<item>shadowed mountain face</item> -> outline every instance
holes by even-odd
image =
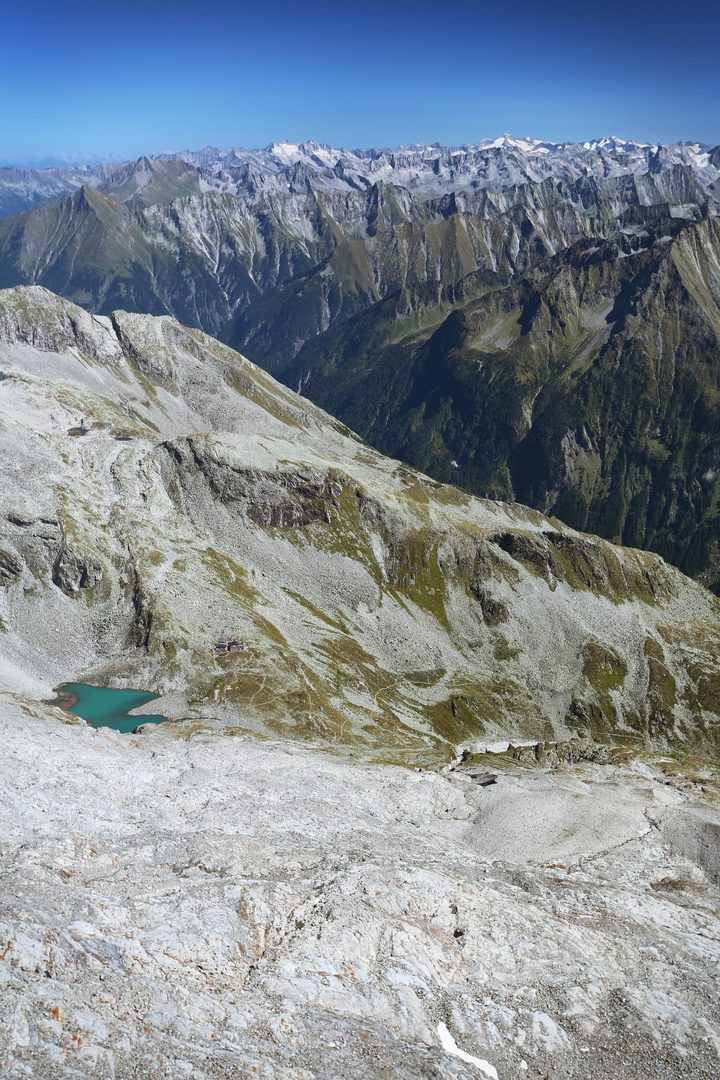
[[[220,343],[171,319],[118,313],[96,317],[36,286],[0,293],[0,444],[5,465],[0,503],[0,659],[6,688],[38,698],[68,680],[158,691],[154,713],[363,747],[404,760],[439,760],[464,738],[621,737],[633,745],[697,747],[714,753],[718,742],[720,611],[715,596],[651,554],[621,548],[579,533],[522,506],[475,499],[378,454],[326,414]]]
[[[720,380],[720,220],[711,217],[698,223],[659,217],[640,226],[628,224],[611,242],[580,241],[516,278],[505,289],[481,289],[478,298],[452,307],[426,295],[402,293],[306,345],[283,377],[344,420],[383,451],[408,460],[437,477],[494,498],[517,498],[584,530],[654,550],[716,587],[719,579],[717,506],[720,447],[717,405]]]
[[[41,284],[94,312],[108,314],[117,308],[173,317],[219,337],[342,419],[380,449],[480,495],[520,500],[611,539],[655,550],[715,588],[719,580],[716,519],[718,303],[718,149],[688,144],[659,148],[608,140],[565,146],[506,139],[459,150],[419,147],[350,153],[315,144],[275,144],[264,151],[213,150],[115,167],[96,189],[86,186],[64,200],[0,222],[0,285]]]

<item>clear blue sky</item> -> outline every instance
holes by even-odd
[[[365,0],[247,3],[125,0],[119,4],[39,0],[3,6],[0,41],[0,159],[38,157],[62,153],[114,153],[129,157],[166,150],[218,145],[262,146],[275,139],[314,139],[355,148],[418,141],[460,144],[504,132],[563,141],[612,134],[644,141],[695,139],[720,144],[720,1],[598,0],[592,5],[555,0],[438,3]]]

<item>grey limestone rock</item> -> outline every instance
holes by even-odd
[[[719,1059],[717,828],[720,605],[713,595],[654,556],[583,536],[520,505],[479,500],[378,454],[327,415],[219,343],[166,318],[123,314],[99,322],[40,289],[0,292],[0,368],[13,376],[0,383],[0,553],[0,854],[0,1061],[4,1077],[51,1080],[264,1077],[268,1080],[532,1078],[642,1080],[653,1070],[668,1080],[715,1080]],[[161,696],[146,708],[173,722],[142,723],[129,735],[91,726],[43,699],[64,681],[154,690]]]
[[[102,569],[100,565],[89,559],[82,557],[67,547],[63,547],[55,560],[52,573],[52,581],[60,589],[71,592],[76,592],[81,589],[90,589],[102,580]]]
[[[5,550],[0,550],[0,586],[5,587],[12,583],[20,576],[22,567],[20,561],[13,555]]]
[[[495,769],[465,761],[455,772],[417,771],[285,740],[265,740],[187,719],[170,725],[145,725],[129,736],[64,722],[68,714],[0,692],[0,1040],[3,1074],[12,1080],[31,1075],[56,1080],[261,1076],[286,1080],[393,1077],[456,1080],[593,1076],[594,1080],[713,1079],[718,1073],[720,1022],[716,984],[718,950],[715,839],[720,772],[706,762],[702,790],[679,758],[636,753],[610,764],[566,763],[561,777],[487,754]]]

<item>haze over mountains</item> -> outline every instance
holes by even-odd
[[[219,337],[341,418],[378,448],[483,496],[522,500],[575,526],[657,551],[713,586],[717,584],[718,433],[711,417],[718,384],[720,293],[718,227],[720,148],[691,142],[664,147],[609,139],[563,145],[506,136],[459,148],[416,146],[349,152],[317,143],[275,143],[263,150],[209,148],[95,170],[88,175],[0,174],[6,208],[49,193],[55,200],[0,221],[0,285],[40,284],[100,314],[119,308],[171,316]]]

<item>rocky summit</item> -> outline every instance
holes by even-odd
[[[0,780],[0,1066],[8,1077],[98,1077],[437,1078],[716,1076],[720,1057],[718,797],[720,600],[653,553],[613,545],[518,504],[485,501],[382,456],[333,418],[218,341],[171,319],[116,311],[96,316],[36,285],[0,292],[0,646],[2,750]],[[144,711],[168,717],[125,734],[91,726],[47,700],[66,681],[156,692]]]

